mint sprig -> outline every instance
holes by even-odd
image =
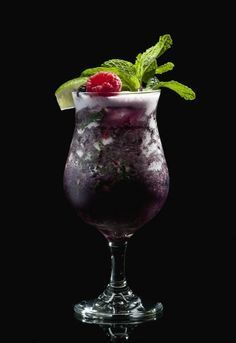
[[[194,100],[196,97],[196,95],[194,91],[189,87],[185,85],[174,80],[164,82],[158,81],[160,80],[156,77],[154,77],[150,79],[149,80],[146,87],[147,90],[157,90],[163,87],[166,88],[168,88],[174,91],[179,95],[186,100]]]
[[[160,36],[159,41],[154,46],[149,48],[144,52],[138,54],[134,64],[128,61],[120,59],[113,59],[106,61],[99,67],[86,69],[81,73],[81,77],[88,77],[93,75],[98,72],[103,71],[112,72],[118,75],[122,82],[122,91],[136,91],[155,90],[161,88],[168,88],[174,91],[186,100],[194,100],[196,96],[195,92],[187,86],[173,80],[169,81],[160,81],[156,76],[170,71],[174,68],[174,64],[171,61],[161,65],[157,65],[157,59],[171,47],[173,43],[171,36],[168,34]]]
[[[148,49],[143,53],[142,54],[138,54],[136,58],[135,67],[137,76],[139,79],[141,83],[142,81],[143,75],[153,62],[159,57],[167,50],[171,47],[172,43],[173,43],[170,34],[165,34],[167,35],[160,36],[159,40],[156,44],[156,45]]]
[[[196,97],[196,95],[194,91],[189,87],[185,85],[174,80],[170,80],[172,81],[163,82],[159,82],[153,89],[158,89],[162,87],[168,88],[174,91],[186,100],[194,100]]]

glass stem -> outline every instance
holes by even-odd
[[[127,285],[125,273],[125,258],[127,245],[127,241],[123,242],[109,242],[109,244],[111,255],[111,274],[109,286],[114,290],[112,291],[116,291],[120,292],[123,287],[124,289]]]

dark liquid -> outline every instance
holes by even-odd
[[[88,123],[88,109],[82,110],[77,114],[77,123],[68,159],[65,170],[64,181],[65,192],[73,206],[84,221],[98,228],[110,240],[127,238],[157,214],[163,205],[167,196],[169,179],[168,172],[156,126],[149,125],[150,120],[155,121],[155,112],[145,115],[145,108],[108,108],[100,113],[94,113],[89,117],[95,120]]]
[[[119,181],[112,186],[105,183],[101,183],[95,192],[90,189],[85,189],[81,191],[77,203],[72,205],[77,209],[80,216],[88,223],[94,225],[101,230],[107,235],[113,237],[118,237],[131,234],[154,216],[159,210],[164,202],[168,185],[161,191],[155,192],[150,189],[144,184],[135,180],[130,181]]]

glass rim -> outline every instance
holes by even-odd
[[[114,92],[110,92],[106,94],[108,95],[102,95],[103,92],[83,92],[73,91],[72,93],[76,95],[77,96],[79,94],[87,95],[91,95],[95,96],[97,95],[107,97],[115,95],[117,96],[120,95],[135,95],[140,94],[138,95],[150,94],[161,93],[161,91],[159,88],[158,90],[142,91],[128,91]]]

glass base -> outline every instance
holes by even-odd
[[[133,293],[128,286],[120,291],[109,286],[107,288],[96,300],[84,301],[74,306],[76,318],[84,322],[98,324],[114,323],[127,324],[131,323],[136,324],[151,320],[154,320],[162,316],[163,310],[163,306],[160,302],[154,305],[145,304],[141,302],[140,298],[133,294]]]

